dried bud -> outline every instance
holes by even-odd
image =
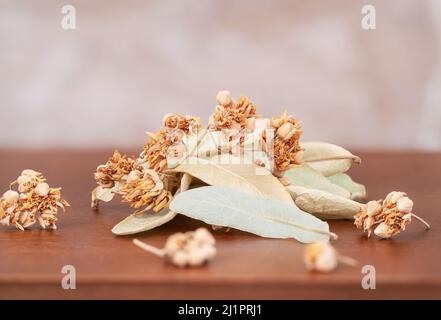
[[[304,253],[304,262],[306,265],[307,269],[311,271],[330,272],[336,268],[338,264],[337,254],[334,248],[327,242],[322,242],[318,243],[307,244]]]
[[[248,118],[246,121],[245,126],[247,131],[249,132],[253,132],[255,129],[256,124],[256,120],[253,116],[253,118]]]
[[[384,239],[388,239],[391,238],[394,234],[394,229],[390,226],[383,222],[382,221],[374,230],[374,234],[379,237]]]
[[[296,132],[297,131],[293,124],[292,124],[288,122],[278,128],[276,134],[282,138],[282,139],[287,140],[291,138]]]
[[[355,222],[356,227],[368,232],[368,238],[372,232],[379,237],[384,239],[388,239],[396,235],[405,230],[406,226],[411,222],[411,218],[414,217],[425,225],[428,230],[430,227],[424,220],[412,213],[413,205],[413,201],[407,197],[404,192],[397,192],[393,191],[387,195],[384,201],[371,201],[367,203],[364,210],[355,217]]]
[[[46,183],[39,183],[35,188],[35,193],[40,196],[43,197],[47,196],[49,192],[49,185]]]
[[[126,182],[129,183],[133,181],[140,180],[143,175],[143,173],[139,170],[133,170],[128,174]]]
[[[15,191],[11,190],[8,190],[3,194],[2,199],[7,204],[14,204],[18,202],[19,197],[19,193]]]
[[[219,105],[226,107],[231,105],[232,103],[232,98],[230,92],[226,90],[222,90],[224,91],[219,91],[216,96],[216,101],[217,101]]]
[[[165,246],[162,250],[149,245],[135,239],[134,244],[147,251],[161,257],[165,257],[170,262],[176,266],[181,268],[189,266],[192,267],[196,267],[201,266],[210,260],[216,255],[215,240],[208,230],[204,228],[199,228],[193,232],[179,233],[174,234],[168,238]]]
[[[407,213],[411,213],[413,208],[413,201],[407,197],[402,197],[397,200],[397,209],[402,212]]]
[[[41,173],[30,169],[26,169],[22,171],[21,175],[24,176],[34,177],[41,176]]]
[[[16,181],[18,184],[18,188],[21,193],[11,190],[5,192],[1,200],[0,207],[0,223],[3,225],[15,225],[17,229],[24,231],[27,228],[31,226],[38,221],[40,225],[43,229],[47,228],[56,229],[57,213],[59,208],[64,209],[70,205],[61,197],[60,188],[50,188],[42,174],[38,172],[29,169],[23,171]]]
[[[357,261],[351,258],[340,255],[331,245],[328,240],[327,242],[322,242],[309,244],[305,247],[303,259],[306,266],[309,271],[330,272],[334,270],[337,266],[339,262],[350,266],[355,266],[357,263]]]

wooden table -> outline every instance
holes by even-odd
[[[359,267],[340,266],[333,274],[307,273],[301,260],[302,246],[293,240],[280,240],[266,239],[237,231],[215,235],[218,242],[218,255],[207,268],[179,270],[132,245],[132,236],[120,237],[112,235],[111,228],[131,212],[130,208],[117,201],[102,206],[99,214],[90,210],[90,191],[94,185],[92,174],[97,164],[104,162],[112,150],[104,152],[0,152],[0,185],[4,191],[23,169],[30,168],[44,172],[51,186],[63,186],[64,197],[73,205],[67,214],[61,214],[57,231],[42,231],[37,228],[24,232],[4,227],[0,228],[0,299],[29,298],[93,299],[97,298],[188,299],[218,299],[301,299],[305,298],[332,299],[348,298],[365,299],[404,298],[441,298],[440,230],[441,226],[441,154],[397,153],[361,153],[363,163],[350,170],[356,179],[366,184],[371,199],[382,198],[391,190],[406,191],[415,202],[415,212],[431,223],[432,229],[426,232],[421,224],[413,222],[406,231],[392,240],[368,239],[348,221],[330,222],[331,228],[340,238],[333,243],[341,253],[358,259]],[[202,223],[180,216],[171,222],[157,229],[135,236],[153,245],[162,246],[167,236],[178,231],[192,230]],[[362,265],[373,265],[376,270],[376,290],[365,290],[361,288]],[[63,265],[74,265],[77,275],[76,290],[64,290],[61,286]]]

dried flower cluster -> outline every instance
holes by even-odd
[[[274,162],[274,174],[278,175],[294,166],[302,163],[303,150],[299,143],[300,137],[302,133],[301,122],[284,112],[281,117],[276,118],[272,117],[270,124],[273,129],[275,129],[275,134],[272,140],[267,137],[266,132],[263,132],[262,149],[272,155]],[[271,145],[271,149],[267,147]]]
[[[398,192],[394,191],[389,193],[383,201],[371,201],[366,204],[365,209],[354,218],[356,218],[354,223],[358,229],[368,232],[368,238],[374,231],[374,234],[381,238],[386,239],[390,238],[405,230],[406,226],[411,222],[412,217],[414,217],[429,227],[427,223],[412,213],[413,205],[413,201],[403,192]]]
[[[167,156],[173,147],[175,153],[179,151],[176,147],[176,143],[181,140],[183,134],[190,134],[196,131],[200,127],[200,123],[199,119],[188,115],[184,116],[176,114],[169,114],[164,117],[163,124],[163,128],[156,133],[148,133],[149,140],[144,146],[143,150],[138,159],[129,158],[125,155],[121,155],[117,150],[106,164],[98,166],[95,175],[95,179],[99,187],[106,189],[112,189],[112,193],[117,193],[122,195],[123,202],[128,202],[132,207],[137,209],[146,206],[143,210],[152,210],[157,212],[166,207],[172,196],[173,189],[176,185],[175,177],[168,178],[163,172],[167,167]],[[95,189],[92,198],[92,208],[97,209],[99,200],[105,200],[97,197],[97,189]]]
[[[155,133],[148,132],[149,140],[144,146],[140,156],[136,159],[121,155],[117,150],[105,165],[98,165],[95,175],[95,179],[98,185],[92,193],[92,205],[93,209],[98,209],[98,201],[110,201],[114,194],[121,194],[124,202],[128,202],[134,208],[139,209],[143,207],[142,211],[151,209],[156,212],[167,206],[177,185],[176,180],[178,174],[173,174],[166,170],[171,159],[185,159],[184,155],[192,152],[183,142],[183,136],[197,135],[202,126],[199,118],[188,115],[172,114],[166,114],[163,119],[162,128]],[[215,111],[210,118],[208,129],[212,131],[221,131],[227,134],[229,142],[237,141],[241,145],[244,141],[243,132],[252,133],[256,126],[256,106],[243,96],[234,101],[228,91],[219,91],[216,98],[218,104]],[[274,156],[275,162],[275,172],[279,173],[287,169],[292,165],[300,162],[300,149],[298,141],[301,134],[300,123],[292,117],[285,114],[281,118],[273,119],[271,123],[272,128],[276,129],[275,142],[275,147],[273,151],[263,147],[265,152]],[[217,150],[223,150],[219,145]],[[231,148],[226,148],[230,152]]]
[[[99,186],[106,188],[110,188],[114,187],[115,183],[120,181],[134,169],[135,165],[135,159],[129,158],[125,155],[121,155],[117,149],[114,153],[109,159],[106,164],[98,166],[94,175],[96,181]]]
[[[17,229],[24,231],[27,228],[31,226],[37,221],[42,229],[56,229],[56,225],[58,209],[60,208],[64,209],[69,206],[68,202],[61,197],[61,188],[50,188],[42,174],[33,170],[28,169],[23,171],[19,177],[11,185],[18,184],[18,191],[10,190],[6,191],[0,199],[0,223],[3,225],[15,225]]]
[[[174,265],[181,268],[188,267],[196,267],[201,266],[211,260],[216,255],[215,240],[214,238],[208,230],[204,228],[200,228],[194,231],[183,233],[177,233],[170,236],[167,240],[164,249],[158,249],[135,239],[134,244],[147,251],[154,254],[165,258]]]
[[[146,163],[147,167],[161,173],[167,166],[167,157],[171,147],[175,147],[182,138],[182,134],[195,134],[200,127],[200,119],[189,115],[184,116],[177,114],[168,114],[164,117],[163,122],[164,128],[156,133],[148,133],[150,139],[144,146],[143,151],[140,156],[140,162]],[[184,150],[175,150],[173,151],[182,153]]]
[[[352,266],[355,266],[357,263],[354,259],[340,255],[333,247],[328,241],[326,242],[322,242],[314,243],[306,245],[304,251],[303,260],[306,266],[309,271],[330,272],[334,270],[338,266],[339,262]]]
[[[218,104],[216,107],[215,112],[210,116],[209,125],[210,130],[214,130],[218,131],[226,129],[239,131],[245,129],[250,132],[254,130],[254,127],[256,115],[256,109],[255,105],[251,103],[247,97],[240,96],[237,101],[234,102],[229,91],[219,91],[216,97]]]
[[[124,202],[130,203],[133,208],[138,209],[144,206],[147,206],[146,211],[151,209],[155,212],[162,210],[168,203],[172,197],[171,193],[164,184],[168,182],[161,179],[159,174],[154,170],[150,169],[146,169],[144,172],[137,170],[131,171],[125,184],[123,184],[119,191],[122,196]]]

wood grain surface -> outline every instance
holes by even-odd
[[[66,215],[61,213],[57,231],[42,231],[37,228],[24,232],[4,227],[0,228],[0,299],[26,298],[87,299],[288,299],[328,299],[441,298],[440,228],[441,224],[441,154],[397,153],[361,153],[363,163],[351,169],[353,177],[367,186],[370,199],[379,199],[392,190],[406,191],[415,202],[415,213],[426,219],[433,226],[429,232],[415,221],[401,234],[391,240],[368,239],[348,221],[330,222],[331,229],[340,236],[333,244],[342,254],[356,258],[360,262],[358,267],[341,266],[332,274],[308,273],[301,260],[302,245],[293,240],[266,239],[242,232],[232,230],[229,234],[216,233],[218,256],[205,268],[181,270],[166,264],[158,258],[140,250],[131,243],[133,236],[118,237],[111,233],[110,229],[132,211],[129,207],[117,201],[103,205],[97,214],[90,209],[90,192],[94,185],[92,173],[98,164],[104,162],[112,151],[105,152],[59,151],[37,152],[0,151],[0,187],[5,190],[24,168],[30,168],[43,172],[51,186],[62,186],[64,196],[73,206]],[[175,220],[159,228],[135,237],[157,246],[162,246],[167,236],[175,232],[191,230],[203,224],[179,215]],[[61,286],[63,265],[74,265],[77,273],[77,290],[64,290]],[[363,264],[375,266],[377,279],[375,290],[364,290],[361,286]]]

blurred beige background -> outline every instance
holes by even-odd
[[[264,115],[277,115],[285,109],[304,122],[304,139],[320,139],[359,149],[410,149],[441,150],[441,1],[405,0],[375,1],[326,0],[306,1],[258,1],[252,0],[232,1],[178,1],[0,1],[0,148],[72,148],[117,147],[121,149],[140,148],[146,139],[145,130],[157,130],[164,113],[179,112],[198,115],[207,120],[215,105],[214,96],[219,89],[228,89],[236,96],[242,93],[250,96]],[[375,5],[377,30],[368,31],[361,29],[361,7],[365,4]],[[61,9],[67,3],[76,7],[76,30],[63,30],[60,23],[63,16]]]

